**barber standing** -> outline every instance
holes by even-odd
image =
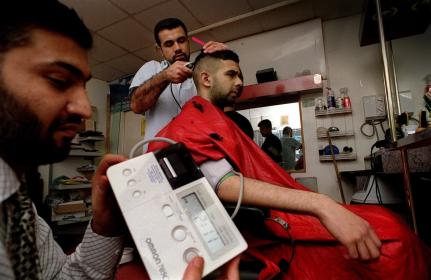
[[[278,163],[281,162],[282,147],[280,139],[272,133],[272,124],[270,120],[266,119],[264,119],[258,123],[258,125],[261,135],[266,138],[261,147],[264,152],[274,161]]]
[[[130,87],[131,101],[131,110],[139,115],[145,113],[146,122],[145,139],[153,138],[165,125],[181,111],[181,106],[192,97],[196,95],[196,89],[192,79],[192,70],[185,66],[189,61],[190,55],[190,47],[185,24],[180,20],[176,18],[169,18],[161,20],[157,23],[154,29],[154,35],[157,49],[159,50],[164,60],[159,62],[153,60],[146,63],[140,68],[133,79]],[[204,52],[212,52],[227,49],[227,45],[220,43],[211,41],[206,43],[203,47]]]

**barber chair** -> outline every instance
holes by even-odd
[[[270,218],[268,209],[245,206],[241,206],[237,214],[233,220],[235,224],[246,239],[248,235],[252,235],[254,238],[258,237],[262,237],[263,241],[273,238],[266,230],[264,222]],[[243,253],[239,267],[240,275],[240,280],[253,280],[257,279],[261,270],[265,268],[264,264],[248,253]],[[224,204],[225,208],[230,215],[234,212],[236,204]],[[212,280],[216,279],[220,272],[218,269],[204,278]],[[278,265],[281,271],[287,271],[288,267],[288,262],[279,263]],[[273,241],[277,241],[276,236]]]

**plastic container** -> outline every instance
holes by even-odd
[[[334,109],[336,106],[336,102],[334,93],[331,88],[328,87],[327,90],[327,106],[328,110],[330,109]]]
[[[339,95],[336,99],[336,108],[338,109],[342,109],[344,106],[344,99],[340,96]]]

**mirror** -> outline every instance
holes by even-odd
[[[254,131],[254,140],[257,145],[261,146],[265,139],[261,134],[259,130],[258,124],[261,120],[268,119],[271,121],[273,129],[272,128],[272,133],[280,139],[282,143],[282,161],[280,164],[287,172],[305,172],[305,161],[301,113],[300,105],[298,101],[282,104],[240,110],[236,111],[246,117],[250,122]],[[283,135],[283,130],[285,127],[289,127],[293,130],[291,135]]]

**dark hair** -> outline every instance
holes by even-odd
[[[230,50],[220,50],[222,51],[218,51],[210,53],[204,53],[203,51],[195,58],[194,65],[196,67],[202,59],[208,57],[224,60],[231,60],[237,63],[239,63],[239,58],[237,54],[234,51]]]
[[[258,127],[271,128],[272,130],[272,124],[270,120],[266,119],[263,120],[258,123]]]
[[[83,48],[89,50],[92,46],[93,42],[92,37],[90,32],[74,10],[69,8],[56,0],[27,1],[23,0],[14,0],[12,1],[3,1],[0,13],[0,54],[4,53],[9,50],[15,47],[24,46],[30,43],[31,39],[30,35],[32,30],[38,28],[43,29],[62,34],[70,38]]]
[[[285,127],[284,127],[283,131],[283,135],[293,136],[292,135],[293,131],[291,127],[287,126]]]
[[[156,42],[159,47],[161,43],[160,41],[159,34],[162,30],[170,30],[178,27],[182,27],[187,35],[187,29],[184,23],[180,20],[176,18],[167,18],[160,21],[155,25],[154,30],[154,37]]]

